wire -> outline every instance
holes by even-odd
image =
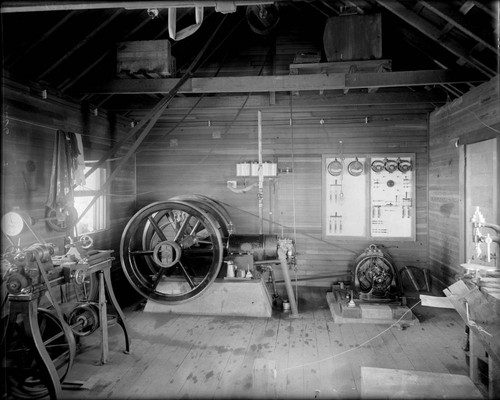
[[[292,167],[292,171],[295,171],[294,145],[293,112],[293,96],[292,92],[289,92],[290,104],[290,125],[291,145]],[[292,203],[293,225],[293,236],[295,247],[297,247],[296,217],[296,207],[295,184],[295,174],[292,174]],[[295,281],[295,290],[296,304],[298,308],[298,290],[297,267],[295,263],[294,267]]]
[[[500,133],[500,130],[498,130],[487,124],[483,122],[475,112],[467,109],[464,109],[474,115],[475,118],[484,126],[494,131],[495,132]]]
[[[326,361],[343,355],[360,348],[387,332],[401,321],[407,313],[408,313],[416,306],[421,303],[421,299],[406,311],[397,321],[392,324],[386,329],[378,334],[355,347],[347,350],[319,360],[306,363],[292,367],[284,368],[279,371],[284,371],[291,370],[304,367]]]

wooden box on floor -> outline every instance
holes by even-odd
[[[366,367],[361,367],[361,398],[368,399],[423,399],[427,398],[436,399],[452,398],[453,399],[484,399],[481,393],[475,386],[469,377],[462,375],[393,369]]]

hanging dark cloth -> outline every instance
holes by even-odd
[[[56,134],[53,156],[51,175],[49,185],[49,193],[46,205],[48,208],[47,222],[50,228],[57,231],[65,231],[72,228],[76,219],[76,211],[74,207],[73,184],[74,186],[74,171],[76,168],[77,158],[80,154],[75,134],[58,130]]]

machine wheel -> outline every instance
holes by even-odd
[[[37,399],[47,396],[49,392],[43,381],[37,362],[29,345],[21,322],[17,321],[6,327],[7,331],[4,339],[8,345],[4,358],[4,365],[7,371],[6,392],[11,394],[16,398]],[[46,349],[58,373],[60,382],[63,382],[73,363],[76,350],[75,338],[65,330],[61,322],[56,315],[45,309],[37,309],[39,330]]]
[[[123,233],[120,248],[120,254],[122,267],[129,282],[141,295],[152,300],[164,303],[179,303],[196,297],[212,283],[218,275],[223,259],[223,247],[222,238],[226,228],[222,227],[214,216],[209,213],[206,206],[202,206],[196,201],[169,200],[150,204],[137,212],[128,223]]]
[[[197,194],[188,194],[186,195],[182,195],[171,198],[168,200],[177,201],[186,201],[190,203],[194,204],[210,214],[216,219],[220,226],[223,237],[226,237],[235,232],[231,218],[229,214],[222,204],[215,200],[206,196]]]

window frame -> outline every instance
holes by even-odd
[[[92,209],[97,210],[92,213],[93,225],[97,228],[95,230],[88,232],[83,232],[78,225],[83,221],[79,221],[75,227],[78,235],[93,234],[106,231],[110,229],[110,221],[109,214],[110,202],[107,196],[101,194],[97,200],[96,200],[87,214],[92,212]],[[86,189],[84,185],[77,185],[73,191],[73,195],[75,200],[78,198],[87,197],[93,198],[98,194],[100,194],[100,189]],[[97,168],[90,176],[92,176],[97,173],[99,176],[95,186],[101,187],[107,179],[109,169],[107,163],[102,166]],[[77,210],[80,218],[80,213],[84,211],[84,209],[80,210],[77,209],[75,204],[75,208]],[[85,174],[91,167],[86,165],[85,170]],[[86,161],[86,164],[94,163],[96,161]],[[86,177],[87,181],[91,177]]]

